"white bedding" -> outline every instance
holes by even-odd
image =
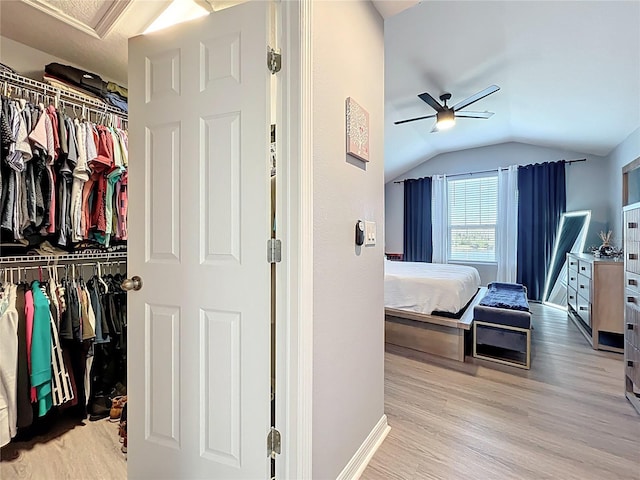
[[[392,308],[427,314],[437,311],[455,313],[461,310],[476,293],[480,285],[480,277],[478,271],[473,267],[449,264],[434,264],[430,263],[391,261],[385,260],[385,288],[384,298],[385,308]]]

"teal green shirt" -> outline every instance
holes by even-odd
[[[34,301],[34,316],[32,337],[31,358],[31,385],[36,388],[38,403],[39,416],[42,417],[49,411],[52,405],[52,375],[51,352],[51,332],[49,302],[39,287],[39,282],[34,281],[31,287]]]

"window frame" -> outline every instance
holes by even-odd
[[[498,171],[489,173],[457,175],[453,178],[447,178],[447,234],[448,238],[447,253],[447,262],[454,264],[468,264],[491,265],[497,265],[497,248],[498,226],[498,201],[499,197],[498,190]],[[460,227],[452,226],[451,219],[452,208],[450,190],[450,183],[481,179],[484,178],[494,178],[496,183],[496,190],[495,203],[496,207],[495,214],[495,224],[471,224]],[[493,259],[489,260],[466,258],[452,258],[452,248],[453,244],[452,231],[456,228],[460,228],[468,230],[493,228]]]

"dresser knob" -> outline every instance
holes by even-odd
[[[634,325],[630,323],[628,323],[627,326],[627,330],[634,330]]]
[[[570,295],[569,298],[570,299],[574,299],[574,296]]]
[[[581,269],[582,271],[586,270],[586,267],[582,266]]]
[[[581,284],[580,287],[582,289],[586,288],[585,287],[585,286]]]
[[[628,224],[628,228],[633,229],[638,227],[638,224],[635,222],[629,222]]]
[[[628,255],[628,259],[631,260],[636,260],[638,259],[638,255],[633,253],[631,253]]]
[[[588,309],[588,307],[581,306],[580,305],[579,310],[583,311],[587,311]]]
[[[628,281],[628,285],[635,286],[637,286],[637,281],[634,279],[629,279]]]
[[[575,280],[575,277],[571,277],[570,280],[573,281]]]
[[[635,303],[635,297],[630,296],[628,297],[627,298],[627,303]]]
[[[634,363],[633,361],[629,360],[627,362],[627,366],[629,367],[633,367]]]

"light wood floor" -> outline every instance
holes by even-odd
[[[640,418],[623,396],[623,355],[593,351],[563,312],[552,308],[533,304],[532,369],[527,371],[482,361],[459,365],[429,358],[426,354],[390,347],[386,354],[385,385],[385,408],[391,430],[361,478],[365,480],[462,479],[496,480],[541,479],[571,480],[640,479]]]
[[[534,322],[532,368],[529,372],[479,361],[471,364],[450,363],[409,351],[389,350],[386,355],[386,412],[392,429],[361,478],[365,480],[467,479],[486,480],[550,479],[559,480],[640,480],[640,418],[624,398],[622,356],[592,350],[563,312],[533,304]],[[118,443],[117,423],[84,421],[84,425],[64,424],[32,442],[15,442],[2,449],[0,479],[72,479],[126,479],[126,461]]]
[[[61,419],[46,435],[39,436],[27,442],[12,442],[1,449],[0,480],[25,479],[46,480],[122,480],[127,478],[126,456],[121,452],[118,433],[118,423],[112,423],[106,419],[95,422],[85,421],[81,422]]]

